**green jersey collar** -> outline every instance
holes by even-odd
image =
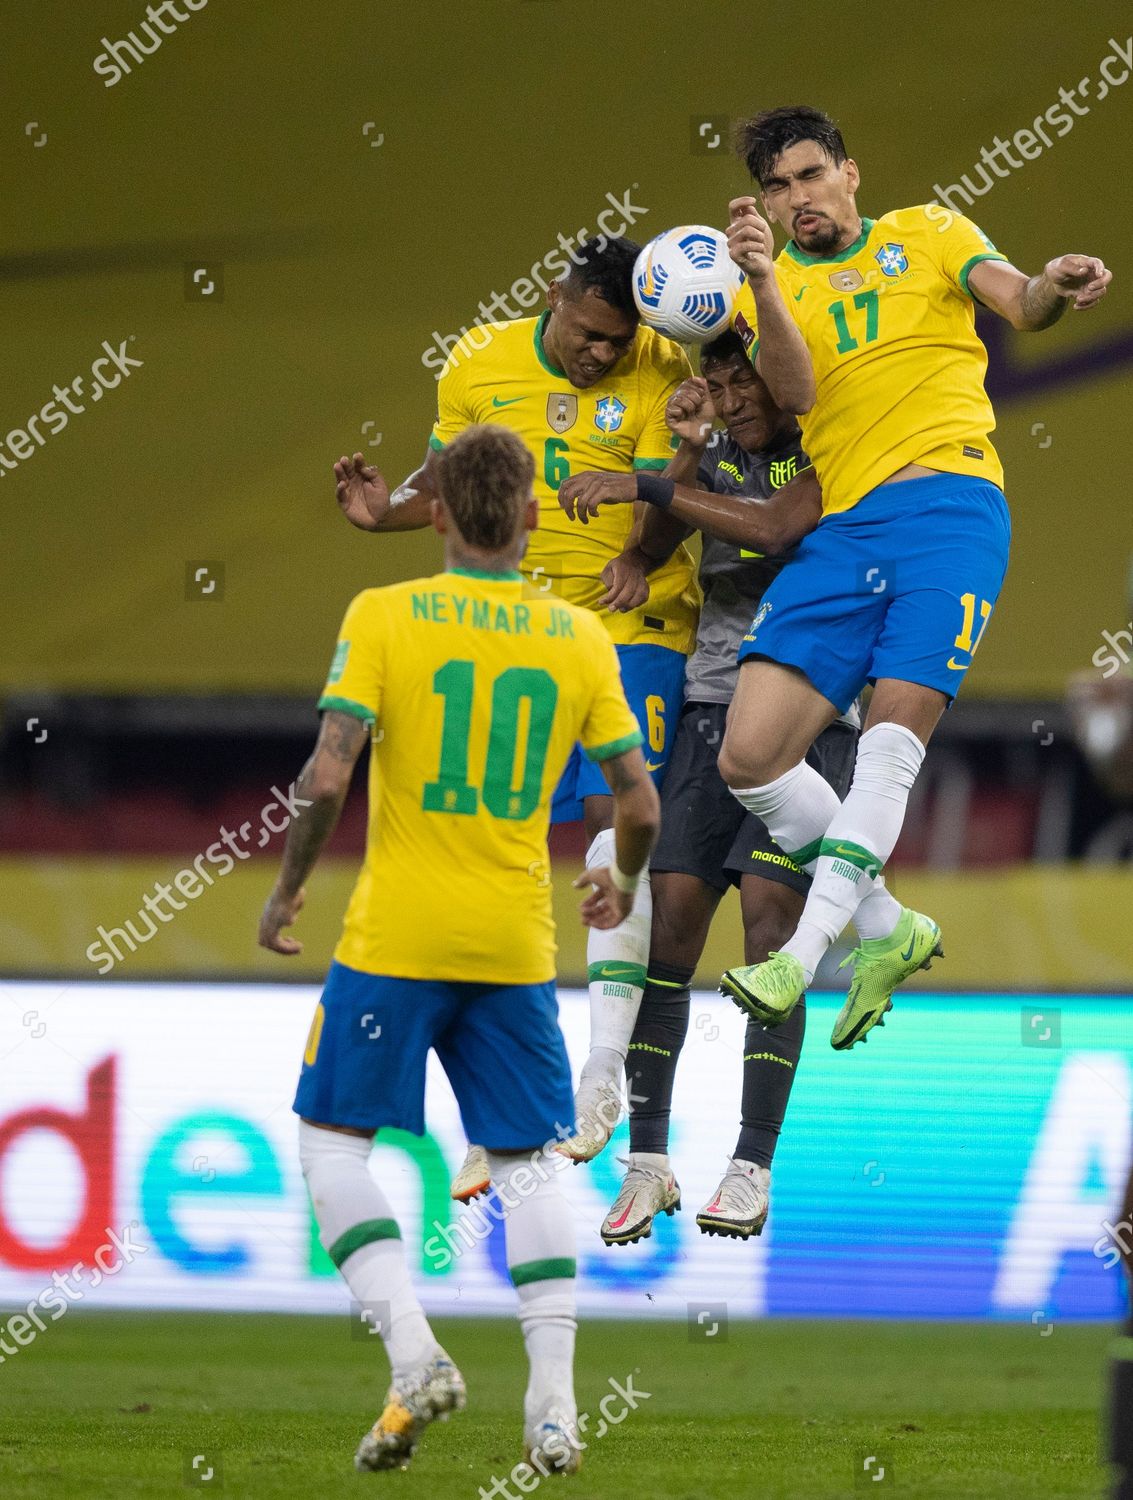
[[[458,567],[447,570],[456,575],[475,579],[500,582],[522,581],[523,574],[517,570],[511,570],[496,572],[485,570]]]
[[[544,311],[537,321],[534,333],[534,345],[536,354],[542,366],[551,374],[562,379],[567,379],[565,372],[555,366],[548,357],[544,348],[543,335],[547,324],[550,318],[550,309]]]
[[[841,252],[832,256],[812,256],[798,247],[793,239],[788,242],[785,248],[787,254],[801,265],[811,265],[841,262],[857,254],[865,244],[876,221],[868,218],[862,218],[862,233],[853,243]]]

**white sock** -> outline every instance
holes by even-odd
[[[299,1122],[299,1155],[323,1244],[347,1282],[353,1298],[383,1338],[395,1382],[421,1366],[440,1349],[412,1287],[399,1229],[386,1196],[368,1171],[372,1141]]]
[[[822,837],[841,806],[835,791],[819,772],[803,760],[774,781],[763,786],[742,789],[732,788],[733,794],[745,808],[763,821],[778,845],[789,858],[809,873],[818,855]]]
[[[525,1423],[530,1430],[550,1415],[572,1426],[577,1416],[573,1382],[573,1363],[576,1328],[575,1301],[576,1241],[573,1216],[558,1183],[556,1159],[542,1153],[533,1164],[530,1156],[488,1154],[499,1201],[506,1210],[505,1227],[507,1261],[519,1300],[519,1317],[529,1361],[529,1381],[525,1397]]]
[[[816,870],[823,838],[842,807],[834,790],[818,771],[804,761],[767,786],[731,790],[744,807],[762,820],[779,846],[800,868],[813,877]],[[877,879],[854,913],[854,923],[861,939],[887,936],[895,929],[902,908]]]
[[[894,849],[901,830],[910,791],[925,757],[925,747],[910,730],[893,723],[881,723],[867,730],[859,742],[853,782],[846,799],[832,821],[823,840],[813,882],[798,929],[782,949],[800,960],[809,984],[820,959],[848,923]]]
[[[581,1073],[580,1086],[608,1083],[618,1088],[645,986],[651,934],[652,902],[648,870],[642,875],[629,916],[614,930],[589,930],[587,949],[591,1024],[590,1053]],[[616,855],[614,830],[609,828],[597,834],[586,855],[586,868],[613,865]]]
[[[668,1173],[670,1169],[670,1156],[666,1153],[642,1152],[635,1152],[631,1151],[628,1156],[629,1165],[649,1167],[661,1172]]]

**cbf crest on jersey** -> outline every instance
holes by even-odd
[[[903,245],[887,242],[876,252],[875,257],[884,275],[891,278],[898,277],[908,270],[909,264]]]
[[[626,409],[626,404],[616,397],[611,395],[604,398],[597,403],[594,420],[597,427],[604,433],[610,433],[619,429]]]
[[[562,434],[569,430],[577,420],[578,410],[578,398],[572,394],[561,393],[549,395],[547,402],[546,417],[548,425],[556,432]]]

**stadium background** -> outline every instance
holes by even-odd
[[[754,1258],[668,1223],[637,1261],[589,1255],[584,1306],[637,1314],[646,1285],[679,1317],[706,1282],[744,1313],[1011,1318],[1035,1325],[1117,1314],[1120,1276],[1094,1248],[1115,1208],[1128,1157],[1132,964],[1127,676],[1096,665],[1105,633],[1133,629],[1128,425],[1133,319],[1128,307],[1130,187],[1115,163],[1130,129],[1133,80],[1098,100],[1099,60],[1129,33],[1126,7],[1102,2],[1057,35],[1027,7],[962,1],[882,14],[829,5],[618,12],[597,4],[490,0],[470,12],[343,1],[314,10],[300,0],[212,0],[110,89],[91,62],[144,16],[132,0],[10,7],[3,20],[6,357],[0,370],[0,428],[11,432],[111,345],[142,365],[2,476],[5,515],[0,930],[0,1303],[27,1300],[101,1208],[149,1227],[154,1255],[93,1299],[119,1305],[343,1306],[314,1253],[286,1126],[293,1059],[313,991],[198,988],[202,979],[318,981],[363,845],[360,784],[303,915],[304,958],[290,968],[253,945],[280,838],[274,836],[117,966],[109,979],[181,981],[178,991],[98,987],[86,948],[229,829],[251,820],[296,774],[315,730],[313,707],[345,603],[360,588],[434,569],[440,553],[431,535],[367,538],[336,516],[330,462],[360,447],[396,481],[420,462],[435,408],[436,337],[453,335],[614,200],[644,209],[629,232],[639,242],[677,222],[722,223],[746,176],[727,148],[727,126],[754,107],[806,97],[834,113],[863,169],[863,211],[931,199],[1087,76],[1089,113],[978,201],[971,216],[1025,270],[1066,249],[1103,253],[1118,280],[1103,310],[1032,339],[984,325],[1016,536],[1008,586],[958,707],[946,718],[892,871],[899,895],[942,920],[949,953],[919,987],[952,991],[909,1003],[870,1054],[827,1055],[820,1001],[785,1142],[771,1233]],[[738,1068],[736,1015],[707,996],[697,1001],[681,1115],[689,1162],[727,1147],[734,1113],[712,1081]],[[416,1224],[461,1145],[443,1089],[434,1088],[439,1157],[397,1156],[407,1224]],[[582,845],[569,831],[555,844],[563,979],[585,971],[570,884]],[[489,1246],[463,1273],[468,1310],[501,1310],[506,1302]],[[737,949],[732,906],[721,915],[700,975],[707,986]],[[591,1235],[613,1180],[571,1185]],[[576,1060],[586,1027],[580,998],[564,1003]],[[1096,700],[1092,721],[1066,697],[1076,675]],[[443,1281],[421,1268],[429,1304],[452,1309]],[[834,1273],[848,1247],[865,1281],[852,1287]]]

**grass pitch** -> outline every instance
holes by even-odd
[[[691,1339],[683,1324],[589,1321],[580,1328],[577,1384],[580,1408],[594,1413],[590,1447],[578,1478],[543,1480],[540,1492],[608,1500],[813,1500],[864,1493],[984,1500],[1102,1495],[1097,1414],[1109,1331],[1104,1328],[965,1325],[787,1322],[730,1325],[725,1340]],[[518,1325],[496,1320],[437,1321],[437,1332],[466,1375],[468,1411],[430,1429],[408,1473],[354,1474],[353,1449],[381,1405],[387,1375],[382,1351],[352,1335],[346,1318],[78,1312],[51,1326],[0,1368],[0,1494],[22,1500],[172,1497],[196,1488],[246,1500],[322,1500],[394,1493],[405,1500],[472,1499],[501,1479],[500,1497],[524,1492],[506,1477],[522,1456],[520,1414],[525,1368]],[[650,1395],[600,1438],[594,1436],[601,1398],[632,1373],[634,1390]],[[605,1408],[614,1417],[624,1406],[615,1396]]]

